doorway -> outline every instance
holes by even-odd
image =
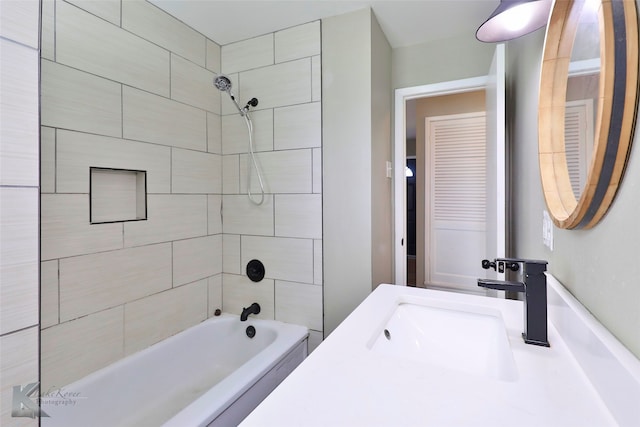
[[[410,102],[419,98],[458,94],[476,91],[486,91],[487,134],[487,147],[486,151],[487,177],[487,228],[486,257],[506,257],[507,228],[506,217],[508,204],[507,199],[508,190],[506,177],[508,176],[505,138],[506,120],[505,80],[505,44],[498,44],[495,49],[494,58],[486,76],[477,77],[412,87],[396,89],[394,99],[394,172],[393,176],[394,196],[394,284],[407,285],[407,255],[406,238],[407,234],[406,213],[407,209],[405,165],[407,154],[406,120]],[[493,277],[491,272],[486,272],[483,277]]]
[[[417,216],[416,193],[416,184],[417,174],[415,150],[415,137],[411,141],[407,141],[406,179],[406,191],[407,209],[406,213],[407,239],[407,285],[415,287],[417,283],[416,276],[416,228]]]
[[[483,259],[484,251],[484,183],[485,91],[481,89],[452,94],[416,98],[407,102],[407,144],[405,148],[407,159],[407,167],[415,176],[406,178],[406,214],[407,284],[411,286],[475,289],[468,284],[482,271],[476,271],[477,258]],[[474,251],[456,251],[460,254],[467,253],[466,259],[452,259],[451,252],[461,245]],[[469,222],[468,213],[480,209],[483,217],[478,219],[476,214]],[[477,244],[460,244],[459,239]],[[480,176],[469,177],[472,170]],[[477,189],[476,183],[482,184]],[[452,207],[451,202],[458,204]]]
[[[487,76],[413,87],[396,89],[394,104],[395,109],[394,146],[394,270],[394,283],[398,285],[407,285],[407,225],[406,216],[407,208],[406,185],[407,133],[407,120],[415,120],[415,116],[411,117],[418,100],[485,90],[489,81]],[[417,236],[424,235],[424,231],[417,230]],[[416,125],[416,136],[420,127]],[[416,251],[418,251],[421,245],[417,244]],[[421,283],[420,279],[416,278],[416,283]],[[420,158],[416,152],[416,159]],[[416,197],[420,194],[417,190]]]

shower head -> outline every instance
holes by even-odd
[[[221,91],[226,91],[226,92],[230,91],[230,90],[232,86],[231,80],[226,76],[221,74],[217,76],[216,76],[213,81],[214,86]]]
[[[244,117],[248,112],[250,107],[254,107],[258,105],[258,101],[257,98],[253,98],[246,104],[244,108],[241,108],[237,102],[234,95],[231,90],[232,86],[232,82],[226,75],[220,74],[215,77],[213,81],[214,86],[220,91],[227,92],[240,114]]]

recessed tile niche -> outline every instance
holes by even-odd
[[[146,171],[90,167],[90,220],[91,224],[143,220],[147,220],[146,193]]]

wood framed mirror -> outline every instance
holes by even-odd
[[[545,40],[540,86],[538,129],[539,133],[539,166],[546,205],[556,226],[566,229],[588,229],[597,224],[611,206],[624,172],[633,137],[638,91],[638,22],[635,0],[556,0],[552,9]],[[592,87],[591,95],[587,92],[582,99],[574,93],[576,87]],[[597,46],[584,46],[582,38],[595,35]],[[571,110],[576,103],[593,106],[578,109],[583,112]],[[579,132],[574,130],[571,118],[578,117]],[[575,83],[570,79],[574,76],[582,76],[582,83]]]

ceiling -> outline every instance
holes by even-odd
[[[150,0],[151,2],[219,44],[224,45],[312,21],[368,7],[372,8],[392,48],[408,46],[467,34],[473,38],[476,30],[498,5],[500,0],[396,0],[374,1],[326,0],[285,0],[281,1],[263,0]]]

